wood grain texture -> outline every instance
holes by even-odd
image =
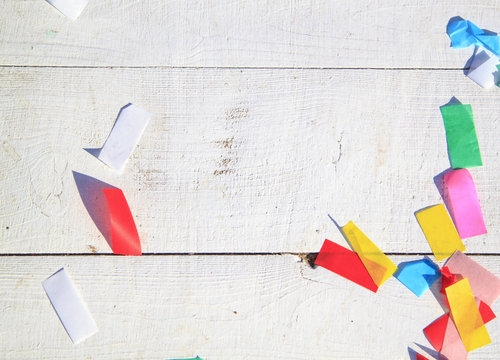
[[[22,253],[111,252],[84,208],[71,171],[87,174],[123,189],[137,224],[145,252],[317,252],[325,238],[344,241],[326,214],[330,214],[342,225],[351,219],[386,252],[430,252],[429,247],[413,214],[417,210],[442,201],[432,178],[449,167],[444,128],[439,109],[453,95],[472,106],[484,163],[483,167],[471,169],[477,187],[489,234],[465,240],[469,252],[498,252],[500,229],[500,192],[496,174],[500,173],[498,157],[499,120],[497,91],[484,91],[457,71],[292,70],[154,69],[47,69],[5,68],[0,71],[0,115],[2,122],[0,157],[0,253]],[[102,146],[120,109],[129,100],[155,114],[121,176],[82,149]]]
[[[3,315],[0,324],[0,358],[5,359],[164,359],[200,356],[205,360],[244,359],[304,359],[315,360],[348,359],[408,359],[408,348],[419,349],[414,343],[430,347],[422,332],[423,328],[444,312],[430,291],[419,299],[393,277],[375,294],[321,268],[312,269],[296,256],[159,256],[129,257],[107,256],[59,257],[0,257],[0,308]],[[85,300],[99,327],[99,333],[77,346],[73,346],[44,292],[40,282],[61,267],[65,267]],[[496,359],[500,349],[498,318],[487,325],[493,343],[470,354],[470,359]],[[477,261],[499,276],[500,267],[496,257],[473,257]],[[394,256],[395,263],[415,259],[407,256]],[[493,309],[497,314],[500,309],[497,302]]]
[[[216,2],[204,0],[189,1],[181,0],[174,1],[152,0],[145,1],[113,0],[90,1],[80,17],[74,22],[67,20],[43,0],[3,0],[0,21],[0,64],[17,65],[80,65],[103,66],[112,65],[139,66],[292,67],[401,67],[462,68],[473,50],[450,50],[446,27],[450,17],[459,16],[473,20],[482,28],[497,32],[500,6],[496,0],[447,0],[438,2],[430,0],[386,0],[364,1],[284,0],[232,1]]]

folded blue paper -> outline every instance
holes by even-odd
[[[413,293],[419,297],[429,289],[435,281],[436,281],[440,278],[441,274],[438,266],[434,264],[431,260],[426,258],[414,261],[406,262],[399,264],[398,269],[394,276]]]
[[[478,46],[482,46],[496,55],[500,57],[500,36],[489,34],[479,28],[470,21],[461,19],[448,23],[447,32],[451,41],[452,47],[457,48],[464,48],[473,45]]]

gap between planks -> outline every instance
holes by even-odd
[[[229,70],[315,70],[364,70],[387,71],[461,71],[470,70],[470,67],[442,67],[444,68],[436,67],[299,67],[262,66],[182,66],[160,65],[139,66],[129,65],[72,65],[26,65],[4,64],[0,64],[0,68],[43,68],[66,69],[178,69],[201,70],[206,69],[210,70],[214,69]]]

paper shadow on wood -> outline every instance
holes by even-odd
[[[415,342],[415,344],[428,354],[430,356],[434,359],[439,360],[452,360],[450,359],[449,359],[445,356],[434,350],[428,347],[427,347]]]
[[[116,187],[86,175],[73,171],[73,175],[82,201],[90,216],[98,229],[106,240],[112,250],[111,226],[110,217],[107,200],[103,191],[105,189],[116,189]]]

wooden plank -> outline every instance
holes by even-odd
[[[201,356],[204,360],[245,359],[408,359],[408,348],[419,349],[414,343],[430,347],[422,332],[423,328],[444,312],[430,291],[419,299],[393,277],[375,294],[321,268],[312,269],[297,256],[163,256],[129,257],[108,256],[34,257],[0,257],[0,307],[2,314],[0,325],[0,358],[5,359],[29,358],[48,359],[94,358],[99,359],[163,359]],[[78,346],[72,345],[44,293],[40,282],[61,267],[67,269],[99,326],[99,333]],[[498,319],[487,324],[493,343],[470,354],[470,359],[497,359],[500,348]],[[499,257],[473,257],[495,274],[500,275]],[[392,258],[396,263],[415,259],[408,256],[397,256]],[[493,309],[497,314],[500,309],[497,302]]]
[[[162,0],[138,1],[109,0],[91,1],[78,19],[72,23],[42,0],[3,0],[0,21],[0,64],[17,65],[80,65],[103,66],[111,65],[156,66],[295,67],[445,67],[462,68],[473,50],[450,50],[446,26],[451,17],[460,15],[476,22],[479,27],[499,32],[500,6],[496,0],[458,1],[441,1],[423,0],[416,3],[410,0],[342,1],[308,0],[294,1],[280,0],[236,1],[215,3],[207,0],[186,1],[180,0],[167,2]]]
[[[351,219],[386,252],[431,252],[413,215],[414,211],[442,201],[432,178],[449,167],[444,129],[439,109],[453,95],[472,106],[484,163],[483,167],[471,169],[477,187],[489,234],[464,241],[471,252],[498,252],[500,230],[498,138],[499,121],[497,91],[484,91],[457,71],[290,70],[156,69],[85,69],[5,68],[0,70],[0,116],[2,123],[0,155],[0,253],[109,252],[109,248],[85,210],[76,187],[72,171],[89,175],[123,189],[131,207],[146,252],[318,252],[324,238],[344,241],[326,214],[330,214],[342,225]],[[82,149],[103,145],[121,106],[131,101],[153,113],[153,118],[121,176]]]

